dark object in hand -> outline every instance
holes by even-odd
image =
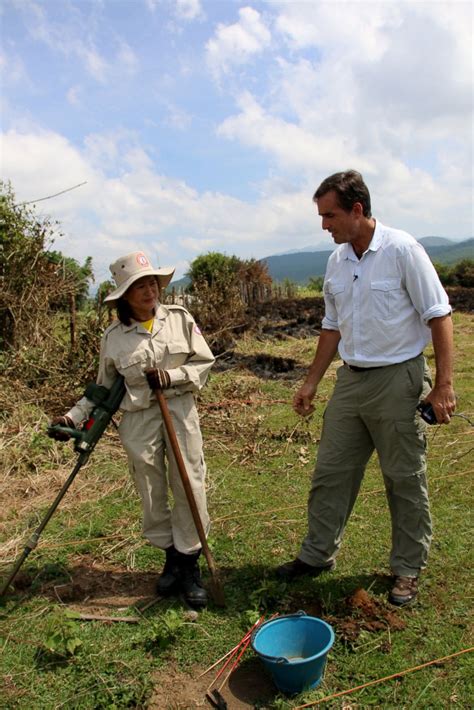
[[[416,409],[420,412],[421,418],[426,422],[431,425],[438,423],[436,417],[434,410],[430,402],[420,402]]]
[[[151,368],[144,371],[149,385],[152,390],[158,389],[163,390],[169,388],[171,384],[170,374],[165,370],[157,368]]]
[[[58,416],[53,419],[51,423],[51,427],[58,426],[74,428],[74,423],[69,417],[65,416]],[[58,441],[69,441],[70,435],[64,432],[61,432],[48,429],[48,436]]]

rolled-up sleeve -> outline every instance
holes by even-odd
[[[418,242],[408,248],[405,253],[405,270],[406,288],[413,304],[426,325],[433,318],[442,317],[450,314],[452,310],[447,294],[442,285],[435,269],[425,250]]]
[[[330,257],[327,268],[326,275],[323,287],[323,294],[325,305],[325,313],[322,322],[322,328],[329,330],[339,330],[338,317],[335,301],[335,297],[331,287],[332,269],[331,270],[332,260]]]

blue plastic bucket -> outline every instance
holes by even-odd
[[[321,682],[328,654],[334,642],[334,633],[332,627],[321,619],[306,615],[304,611],[291,615],[285,615],[266,622],[256,628],[252,635],[251,646],[270,673],[278,689],[289,694],[295,694],[316,686]]]

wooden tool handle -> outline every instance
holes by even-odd
[[[154,393],[159,404],[165,426],[174,456],[176,461],[183,486],[202,547],[205,556],[211,573],[215,573],[215,565],[207,541],[206,536],[201,519],[189,478],[181,452],[172,420],[166,400],[161,389],[155,389]]]

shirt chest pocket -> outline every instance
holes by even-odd
[[[123,355],[119,357],[120,373],[125,377],[126,383],[133,386],[146,384],[146,379],[144,373],[145,369],[150,366],[145,352],[136,352],[131,354]]]
[[[190,348],[188,344],[185,340],[177,340],[166,345],[166,352],[165,357],[166,361],[164,365],[166,369],[171,369],[179,367],[186,363],[190,354]]]
[[[401,279],[397,278],[387,278],[387,279],[371,281],[370,290],[372,309],[372,313],[375,318],[382,319],[386,319],[395,316],[398,311],[397,304],[399,304],[400,299]]]

